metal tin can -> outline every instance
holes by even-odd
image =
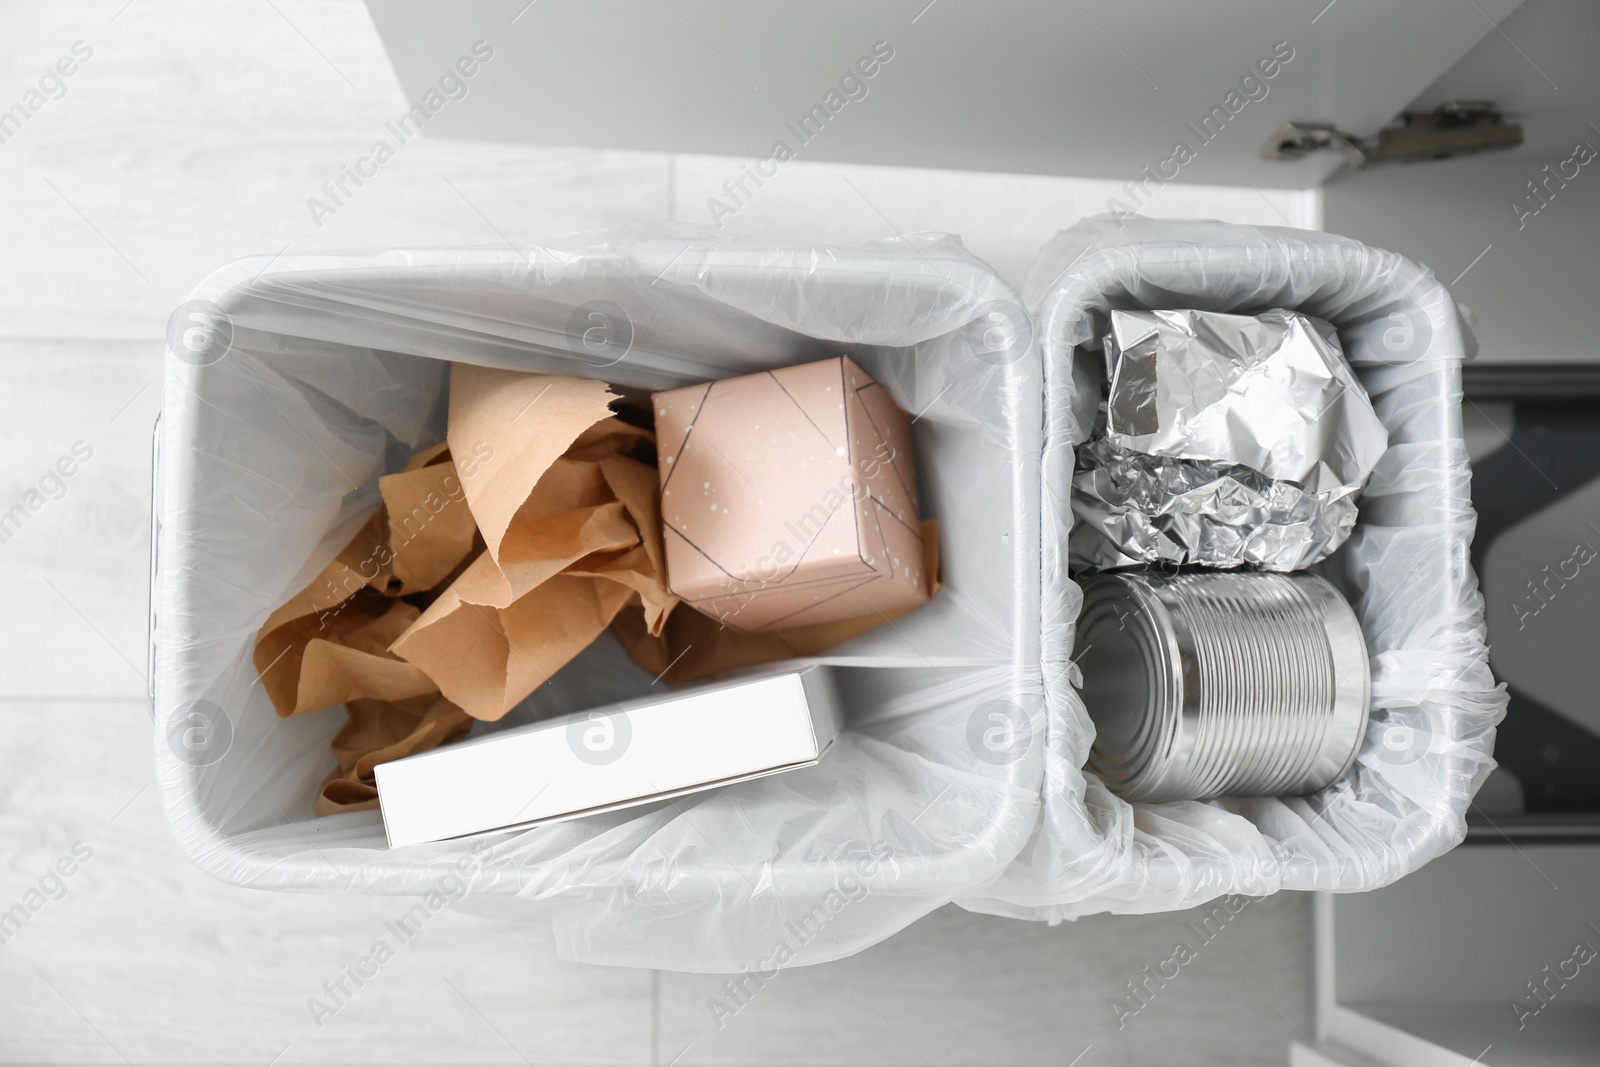
[[[1351,766],[1364,734],[1370,701],[1370,673],[1364,636],[1352,608],[1329,582],[1310,573],[1214,572],[1176,574],[1134,571],[1099,575],[1083,582],[1085,601],[1078,623],[1076,660],[1083,676],[1082,695],[1097,732],[1087,769],[1126,800],[1161,801],[1307,794],[1333,783]]]

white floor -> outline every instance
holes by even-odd
[[[0,7],[0,111],[11,106],[80,40],[93,55],[0,149],[0,511],[23,498],[74,445],[93,454],[0,550],[0,800],[0,912],[21,900],[78,841],[93,854],[0,950],[0,1063],[389,1063],[1149,1064],[1283,1064],[1295,1033],[1309,1031],[1309,901],[1288,894],[1257,903],[1121,1031],[1107,1003],[1144,967],[1168,956],[1187,915],[1092,919],[1052,929],[945,910],[848,962],[790,972],[719,1031],[705,1007],[720,978],[566,965],[542,932],[443,913],[339,1014],[316,1025],[306,1005],[407,901],[251,893],[209,881],[176,852],[150,787],[150,734],[144,690],[150,435],[166,315],[211,268],[249,253],[385,246],[535,242],[569,231],[666,217],[694,221],[740,160],[415,139],[319,229],[304,203],[406,105],[363,6],[350,1],[244,0],[198,5],[107,2]],[[1112,183],[793,162],[728,223],[741,230],[839,242],[935,228],[955,232],[1019,286],[1039,246],[1058,229],[1103,208]],[[1283,225],[1315,223],[1315,202],[1296,194],[1168,185],[1151,212]]]

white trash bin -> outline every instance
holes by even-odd
[[[1039,814],[1043,713],[1039,615],[1040,369],[1028,319],[1013,292],[954,238],[924,236],[851,248],[779,245],[680,227],[613,233],[560,248],[399,250],[369,256],[291,255],[240,260],[210,275],[172,317],[158,449],[152,677],[158,783],[177,840],[202,869],[228,882],[261,889],[441,896],[478,913],[553,924],[561,954],[575,960],[687,970],[738,971],[846,957],[1001,873],[1027,841]],[[378,505],[377,480],[419,446],[442,438],[447,361],[600,377],[632,395],[849,352],[914,416],[925,512],[941,521],[944,588],[930,605],[817,657],[838,667],[850,726],[822,765],[653,806],[465,842],[388,850],[377,811],[312,818],[311,800],[331,764],[327,743],[345,718],[337,708],[280,721],[250,664],[256,632],[272,610],[317,573]],[[546,710],[574,710],[649,687],[606,636],[537,696]]]
[[[1043,472],[1043,621],[1048,732],[1042,819],[1027,848],[996,883],[957,899],[965,907],[1014,917],[1059,920],[1100,912],[1142,913],[1186,909],[1229,893],[1257,897],[1283,889],[1361,891],[1390,883],[1459,843],[1471,797],[1489,772],[1495,723],[1504,715],[1506,696],[1489,673],[1481,597],[1468,559],[1474,520],[1460,416],[1460,366],[1473,344],[1446,289],[1426,270],[1396,255],[1338,237],[1309,231],[1103,217],[1085,220],[1047,245],[1026,286],[1047,376]],[[1129,804],[1084,771],[1094,728],[1073,685],[1073,628],[1083,597],[1066,572],[1074,443],[1085,439],[1098,395],[1074,388],[1074,349],[1104,334],[1109,310],[1180,308],[1254,314],[1276,306],[1295,309],[1334,323],[1348,359],[1389,432],[1389,446],[1359,500],[1359,519],[1351,539],[1317,569],[1348,595],[1363,624],[1371,658],[1373,713],[1355,764],[1339,782],[1304,798]]]

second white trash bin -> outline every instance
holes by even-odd
[[[558,248],[404,250],[368,256],[294,255],[234,262],[206,279],[172,318],[159,443],[153,685],[158,783],[176,838],[203,870],[250,888],[423,897],[429,913],[447,903],[505,918],[552,923],[564,957],[591,962],[725,972],[825,961],[857,952],[1001,872],[1026,841],[1038,817],[1043,703],[1039,648],[1040,371],[1028,319],[1012,291],[954,239],[923,236],[855,248],[779,244],[682,227],[615,233]],[[337,708],[279,721],[250,662],[256,632],[273,608],[312,579],[378,505],[377,475],[399,468],[411,449],[442,438],[448,361],[603,378],[632,396],[848,352],[914,416],[924,507],[941,522],[944,587],[931,604],[818,657],[837,666],[850,727],[820,766],[653,806],[481,839],[388,850],[377,811],[311,818],[311,799],[329,766],[328,741],[345,717]],[[652,688],[606,636],[536,695],[544,711],[579,710]]]
[[[1043,465],[1043,627],[1048,730],[1043,815],[1032,841],[998,881],[958,900],[971,909],[1024,918],[1059,920],[1100,912],[1142,913],[1189,908],[1226,894],[1260,896],[1283,889],[1361,891],[1392,882],[1459,843],[1471,797],[1490,770],[1494,730],[1507,701],[1488,669],[1481,597],[1468,559],[1474,521],[1460,415],[1460,365],[1473,344],[1449,294],[1431,273],[1401,257],[1332,235],[1286,229],[1098,217],[1062,233],[1044,249],[1025,290],[1040,341],[1046,377]],[[1066,570],[1074,446],[1087,438],[1098,394],[1073,377],[1074,352],[1104,335],[1110,310],[1182,308],[1254,314],[1279,306],[1330,320],[1389,434],[1389,446],[1359,500],[1359,521],[1349,542],[1317,568],[1347,594],[1362,621],[1372,663],[1373,716],[1355,764],[1340,781],[1306,798],[1129,804],[1082,770],[1094,739],[1094,728],[1074,687],[1074,625],[1083,597]]]

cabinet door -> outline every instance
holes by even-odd
[[[1592,363],[1600,359],[1594,316],[1599,289],[1594,268],[1595,237],[1600,234],[1600,67],[1593,58],[1600,39],[1600,6],[1586,0],[1530,0],[1419,97],[1419,108],[1460,97],[1489,98],[1523,128],[1525,142],[1516,149],[1415,166],[1388,166],[1338,174],[1325,186],[1325,228],[1392,250],[1428,265],[1476,315],[1482,362]]]
[[[1002,3],[920,0],[865,4],[836,0],[791,4],[753,4],[736,0],[485,0],[448,4],[386,1],[368,5],[409,99],[426,105],[421,117],[429,134],[543,143],[720,154],[783,162],[791,158],[1159,182],[1170,180],[1296,188],[1315,186],[1340,164],[1331,154],[1289,164],[1260,161],[1258,149],[1285,120],[1329,122],[1359,134],[1371,133],[1396,115],[1517,6],[1517,0],[1308,0],[1227,0],[1188,4],[1164,0],[1019,0]],[[457,77],[455,65],[479,40],[493,55],[468,78]]]

